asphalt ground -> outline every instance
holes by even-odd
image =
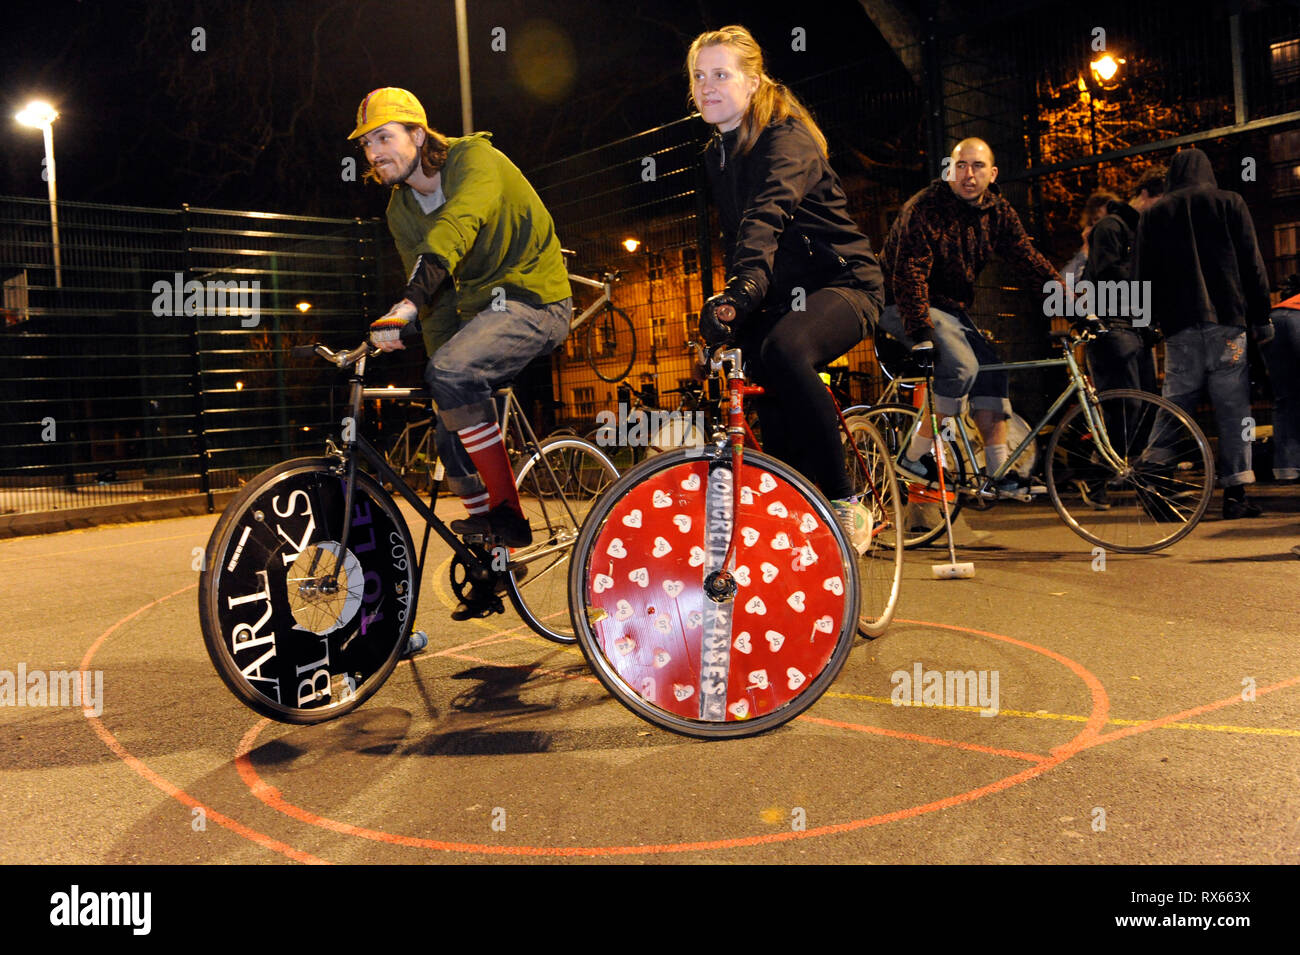
[[[0,541],[0,670],[89,670],[103,673],[102,715],[74,707],[0,706],[0,864],[543,863],[1293,864],[1300,861],[1300,606],[1300,488],[1258,487],[1266,517],[1229,523],[1218,519],[1219,497],[1192,536],[1162,554],[1109,557],[1101,570],[1088,543],[1069,532],[1046,503],[1009,503],[967,517],[970,528],[990,535],[958,555],[977,566],[974,580],[933,580],[929,569],[947,550],[908,552],[899,616],[884,637],[859,642],[832,689],[803,718],[758,738],[704,743],[658,730],[624,710],[591,676],[577,648],[550,644],[524,630],[512,612],[477,622],[450,622],[446,549],[431,552],[416,624],[432,636],[430,649],[399,666],[383,689],[352,714],[322,726],[296,727],[262,720],[232,697],[207,659],[197,620],[195,549],[205,545],[215,514]],[[974,670],[997,676],[997,715],[981,715],[978,706],[894,705],[895,673]]]

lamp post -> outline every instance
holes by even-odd
[[[46,166],[52,230],[52,243],[56,288],[62,288],[61,273],[61,261],[57,214],[56,170],[53,145],[52,124],[59,114],[50,104],[42,101],[33,101],[14,117],[22,124],[42,130],[46,157]]]

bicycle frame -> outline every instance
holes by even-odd
[[[573,318],[570,324],[570,332],[575,331],[604,305],[612,300],[612,288],[613,280],[608,272],[602,282],[571,273],[567,276],[571,282],[576,282],[582,285],[601,290],[601,294],[596,301]]]
[[[980,371],[1005,371],[1009,372],[1058,367],[1067,367],[1070,381],[1037,423],[1030,427],[1024,440],[1010,452],[1007,458],[994,474],[988,476],[991,481],[1000,480],[1011,470],[1017,459],[1037,438],[1038,433],[1053,419],[1072,397],[1078,396],[1082,412],[1091,430],[1102,439],[1097,442],[1097,449],[1108,465],[1121,469],[1125,466],[1114,450],[1102,420],[1095,407],[1096,393],[1090,381],[1080,368],[1074,356],[1072,347],[1066,347],[1063,357],[1059,358],[980,365]],[[949,419],[969,461],[976,461],[975,451],[961,415],[954,415]],[[924,419],[924,415],[918,415],[916,421],[901,443],[902,449],[907,446]],[[924,379],[917,379],[921,384],[918,393],[923,399]],[[896,382],[913,380],[898,378],[891,382],[891,388]]]

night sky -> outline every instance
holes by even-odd
[[[0,155],[0,194],[44,198],[41,135],[9,119],[31,98],[46,98],[62,113],[54,128],[59,199],[172,207],[181,203],[335,216],[378,215],[384,203],[379,188],[342,179],[342,160],[355,153],[347,139],[359,100],[372,88],[388,85],[407,87],[422,99],[433,124],[451,135],[461,134],[454,0],[231,2],[56,2],[9,5],[0,66],[5,145]],[[474,127],[493,131],[496,143],[524,169],[687,115],[683,53],[696,33],[737,21],[751,28],[769,55],[769,73],[790,83],[849,62],[868,60],[860,81],[898,77],[898,63],[856,0],[819,0],[759,13],[754,3],[671,0],[556,0],[469,0]],[[806,30],[806,53],[790,50],[793,27]],[[504,29],[505,53],[491,47]]]

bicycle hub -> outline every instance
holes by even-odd
[[[705,595],[718,604],[733,599],[737,591],[737,585],[732,575],[723,569],[711,572],[705,579],[704,583]]]

